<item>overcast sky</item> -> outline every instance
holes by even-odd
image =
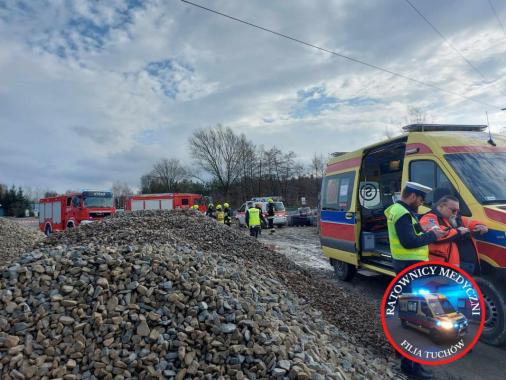
[[[410,0],[482,75],[474,70],[432,30],[405,0],[316,0],[312,1],[278,0],[194,0],[200,4],[300,39],[438,86],[489,105],[479,104],[365,67],[210,13],[176,0],[158,1],[22,1],[0,0],[0,184],[52,189],[62,192],[69,189],[110,189],[113,181],[121,179],[137,189],[140,176],[149,171],[157,159],[176,157],[190,165],[187,141],[193,131],[221,123],[245,135],[256,144],[296,152],[300,160],[308,161],[312,154],[351,150],[384,138],[386,130],[395,131],[405,123],[409,106],[424,109],[430,122],[484,124],[488,110],[492,131],[498,131],[506,125],[506,113],[498,110],[506,105],[506,30],[506,1],[491,0],[500,21],[495,16],[487,0]]]

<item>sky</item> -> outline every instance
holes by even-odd
[[[502,130],[506,124],[506,82],[506,1],[490,0],[499,18],[495,16],[487,0],[410,0],[456,50],[452,49],[405,0],[314,0],[248,0],[194,0],[199,4],[322,47],[457,93],[472,101],[367,67],[265,32],[206,11],[177,0],[24,1],[0,0],[0,183],[59,191],[86,189],[110,189],[116,180],[138,189],[141,175],[149,172],[155,162],[163,158],[178,158],[186,165],[193,166],[187,140],[197,130],[223,124],[257,144],[295,152],[302,163],[308,163],[313,155],[356,149],[384,139],[387,134],[397,133],[409,120],[409,108],[416,107],[425,114],[428,122],[441,123],[485,124],[488,111],[492,133]]]

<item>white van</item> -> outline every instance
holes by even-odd
[[[265,218],[267,218],[267,200],[257,201],[251,200],[244,203],[237,211],[234,217],[236,222],[239,227],[246,226],[245,219],[245,214],[247,209],[253,207],[258,203],[262,205],[262,212]],[[275,216],[274,217],[274,225],[280,228],[287,225],[287,213],[284,205],[282,201],[274,201]],[[263,228],[267,228],[266,224]]]

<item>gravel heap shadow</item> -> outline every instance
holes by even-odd
[[[395,364],[363,347],[347,331],[327,322],[311,303],[292,293],[285,282],[305,273],[292,265],[285,257],[270,250],[253,239],[190,210],[127,213],[53,236],[10,266],[1,268],[0,299],[0,374],[2,379],[51,378],[75,379],[184,378],[215,378],[248,379],[269,378],[309,379],[378,379],[399,377],[392,368]],[[369,315],[351,315],[364,320],[362,328],[371,322]]]
[[[0,218],[0,265],[4,265],[6,263],[19,257],[19,254],[32,250],[36,243],[44,239],[44,234],[37,230],[23,226],[19,223],[4,218]]]

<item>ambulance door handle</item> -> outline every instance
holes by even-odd
[[[349,212],[348,211],[345,215],[345,219],[349,219],[348,220],[353,218],[353,213]]]

